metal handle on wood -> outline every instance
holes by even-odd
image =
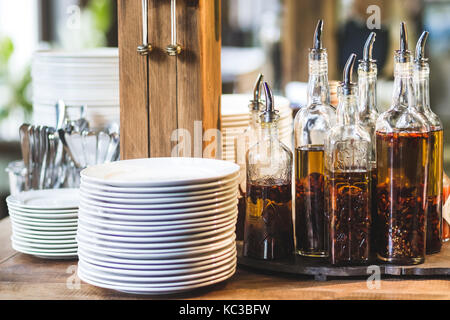
[[[148,55],[152,50],[152,45],[148,43],[148,0],[142,0],[142,10],[143,34],[142,32],[143,38],[142,45],[138,46],[138,50],[137,48],[138,53],[144,56]]]
[[[176,56],[180,54],[182,50],[181,46],[177,43],[177,39],[176,10],[176,0],[171,0],[171,44],[167,46],[166,51],[169,56]]]

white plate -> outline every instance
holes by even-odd
[[[111,208],[135,210],[155,210],[159,209],[163,210],[167,210],[179,208],[190,208],[194,207],[197,208],[209,205],[220,205],[238,197],[238,191],[236,187],[235,189],[223,194],[219,196],[213,196],[208,199],[194,201],[190,198],[183,202],[174,201],[173,198],[167,198],[161,202],[157,200],[153,203],[150,199],[149,202],[145,204],[121,203],[116,203],[111,201],[107,198],[98,199],[97,197],[90,196],[84,192],[80,192],[81,198],[80,202],[102,208]]]
[[[72,223],[50,223],[38,222],[26,221],[19,218],[15,216],[11,216],[11,221],[12,221],[17,224],[28,226],[32,226],[40,228],[41,227],[55,227],[72,228],[76,228],[78,224],[78,222]]]
[[[32,216],[24,214],[21,213],[13,210],[9,210],[10,215],[15,217],[20,220],[25,221],[39,223],[39,222],[44,223],[65,223],[63,224],[70,223],[77,223],[78,219],[77,217],[71,218],[58,219],[42,218]]]
[[[75,227],[73,231],[68,231],[42,230],[37,230],[32,228],[34,227],[28,228],[27,226],[19,225],[18,225],[14,223],[12,224],[13,230],[13,232],[18,232],[23,234],[27,234],[31,236],[37,236],[35,237],[42,236],[50,237],[57,236],[76,236],[76,231],[77,229]]]
[[[195,227],[205,226],[213,224],[224,219],[233,219],[237,214],[237,207],[222,213],[198,218],[163,221],[123,221],[113,220],[106,218],[98,217],[91,215],[85,211],[80,211],[80,215],[82,220],[98,226],[101,226],[105,228],[135,231],[148,231],[149,229],[161,231],[166,230],[185,229]]]
[[[41,250],[35,250],[27,248],[21,247],[21,246],[14,243],[12,243],[12,245],[13,249],[19,252],[26,254],[32,255],[40,258],[49,259],[60,259],[64,260],[69,259],[76,259],[77,257],[77,251],[58,252]]]
[[[158,260],[146,259],[123,259],[112,256],[106,255],[91,251],[83,247],[78,248],[79,253],[93,261],[97,261],[105,266],[111,265],[112,266],[125,267],[129,266],[137,270],[143,269],[154,270],[159,270],[163,269],[166,270],[188,268],[200,266],[210,263],[209,262],[223,259],[223,257],[231,255],[236,255],[236,245],[233,243],[226,248],[193,257],[181,259],[172,259],[166,260],[162,259]]]
[[[40,59],[45,58],[54,60],[63,59],[78,59],[82,61],[86,58],[93,58],[102,60],[106,58],[118,59],[119,56],[119,52],[117,48],[101,47],[103,48],[87,49],[73,51],[55,50],[39,50],[34,53],[33,59]]]
[[[105,224],[101,222],[99,223],[94,220],[84,217],[80,222],[85,226],[89,226],[95,232],[102,234],[123,236],[127,237],[146,236],[161,236],[165,235],[169,236],[176,235],[189,234],[213,230],[226,224],[236,222],[237,216],[237,209],[235,214],[224,217],[226,218],[211,221],[203,224],[193,224],[161,226],[139,226],[130,228],[128,226]]]
[[[79,252],[78,254],[80,262],[87,263],[93,269],[100,271],[106,271],[111,274],[118,275],[143,276],[147,277],[160,276],[171,276],[190,275],[206,271],[227,265],[228,265],[236,260],[236,252],[231,252],[220,259],[213,260],[200,266],[167,270],[161,269],[146,269],[142,268],[137,269],[132,265],[125,265],[105,263],[90,259],[90,258]],[[141,267],[145,266],[137,266]]]
[[[121,243],[122,244],[137,244],[144,243],[148,244],[152,243],[192,241],[199,238],[204,238],[210,236],[215,236],[230,230],[237,223],[233,219],[232,221],[219,225],[217,225],[211,230],[197,232],[178,235],[166,235],[159,233],[148,233],[145,235],[130,235],[129,233],[125,234],[119,231],[105,233],[105,232],[82,222],[81,221],[78,228],[81,233],[84,233],[89,236],[95,237],[96,239]]]
[[[181,240],[174,240],[171,242],[165,241],[164,239],[155,237],[154,242],[124,242],[124,237],[118,237],[99,235],[88,231],[80,226],[77,232],[77,241],[89,241],[105,248],[119,251],[120,250],[129,250],[129,252],[138,252],[143,249],[163,250],[170,249],[177,249],[194,247],[209,244],[215,243],[221,240],[229,238],[235,233],[235,226],[233,225],[220,229],[219,232],[207,238],[193,239]],[[172,237],[175,239],[178,237]]]
[[[30,241],[27,241],[23,239],[19,239],[13,235],[10,239],[15,243],[23,247],[32,249],[32,248],[48,250],[53,250],[53,249],[65,251],[72,251],[76,249],[77,248],[77,244],[76,242],[60,244],[54,244],[38,243]]]
[[[190,258],[195,257],[229,247],[231,244],[235,244],[235,234],[228,238],[218,241],[215,243],[193,247],[159,250],[148,249],[134,250],[124,250],[107,248],[79,237],[77,239],[79,247],[85,249],[98,253],[98,254],[111,256],[116,258],[127,259],[137,259],[135,260],[144,259],[161,260]]]
[[[94,276],[93,278],[88,275],[85,275],[82,270],[78,269],[78,274],[79,278],[87,283],[95,286],[114,290],[131,294],[155,295],[172,294],[188,291],[222,282],[232,277],[235,272],[235,268],[229,272],[225,272],[222,274],[211,277],[209,277],[202,282],[196,284],[190,285],[178,286],[174,286],[167,288],[153,288],[148,286],[141,288],[129,285],[123,284],[117,284],[113,282],[104,281],[98,281]]]
[[[233,176],[229,178],[223,179],[217,181],[206,183],[202,183],[193,185],[181,186],[159,187],[138,187],[134,188],[130,187],[118,187],[114,186],[104,185],[81,178],[81,185],[97,190],[106,192],[127,193],[139,193],[143,194],[150,193],[169,193],[188,192],[202,190],[210,190],[214,188],[229,187],[233,186],[239,178],[239,172]]]
[[[183,211],[174,211],[162,212],[162,214],[154,214],[146,212],[137,212],[128,210],[110,209],[100,209],[97,207],[88,206],[83,205],[80,209],[79,216],[81,216],[82,212],[93,216],[119,221],[133,221],[138,224],[142,222],[168,221],[179,220],[183,220],[206,217],[234,210],[238,204],[238,199],[230,201],[228,205],[218,206],[214,209],[202,211],[183,213]]]
[[[100,214],[104,213],[109,214],[117,213],[123,215],[141,215],[145,216],[162,215],[172,215],[176,219],[184,218],[181,216],[190,213],[195,213],[199,216],[209,215],[212,210],[218,210],[215,212],[222,212],[224,208],[228,208],[233,205],[237,205],[238,199],[236,194],[236,197],[231,197],[230,199],[217,203],[195,207],[159,209],[131,209],[123,208],[101,207],[95,202],[85,199],[81,199],[79,212],[84,209]],[[168,217],[166,217],[167,220],[172,220]],[[185,216],[188,217],[196,217],[194,216]]]
[[[56,210],[73,209],[78,207],[78,189],[52,189],[48,190],[35,190],[22,192],[15,196],[9,195],[6,201],[17,207],[25,209],[36,209],[41,210],[52,209]]]
[[[17,241],[17,243],[23,243],[34,244],[37,246],[41,247],[41,245],[66,245],[70,247],[76,247],[77,245],[75,238],[75,237],[68,239],[50,240],[46,239],[40,239],[25,237],[22,236],[18,233],[14,232],[12,238],[13,236],[14,241]]]
[[[13,231],[13,235],[17,235],[19,238],[23,238],[41,240],[50,240],[48,241],[57,240],[73,240],[75,243],[76,233],[77,232],[72,232],[72,234],[64,235],[54,235],[50,233],[49,235],[45,235],[39,234],[28,233],[14,227]]]
[[[197,158],[151,158],[147,159],[138,159],[121,161],[89,167],[80,173],[84,180],[99,184],[123,187],[163,187],[192,185],[217,181],[233,177],[239,172],[239,166],[220,160]]]
[[[11,212],[19,216],[24,217],[37,219],[46,220],[58,220],[63,221],[67,219],[76,219],[78,216],[78,209],[75,211],[70,212],[72,213],[61,213],[59,212],[42,214],[40,213],[34,213],[14,208],[15,207],[9,206],[9,212]],[[47,211],[42,211],[45,212],[49,212]]]
[[[177,285],[185,285],[194,284],[200,282],[205,278],[226,272],[236,267],[236,258],[226,264],[212,270],[209,270],[192,274],[175,276],[136,276],[129,274],[133,272],[125,270],[125,275],[120,275],[110,272],[109,268],[104,268],[93,265],[81,260],[79,261],[78,266],[80,268],[86,273],[91,275],[99,279],[114,281],[131,284],[134,286],[143,286],[166,287]],[[126,272],[130,272],[127,275]]]
[[[76,226],[69,227],[65,226],[64,227],[58,226],[38,226],[30,225],[22,223],[18,223],[13,220],[11,220],[11,222],[13,226],[13,228],[16,227],[23,229],[28,229],[40,231],[50,231],[50,232],[54,231],[56,232],[61,231],[68,232],[72,232],[77,230]]]
[[[179,202],[196,201],[220,197],[224,196],[236,191],[237,187],[235,184],[230,187],[220,189],[200,191],[199,194],[179,193],[169,194],[171,193],[152,194],[148,193],[146,194],[102,192],[88,187],[84,184],[80,187],[80,192],[88,198],[101,201],[107,201],[112,203],[125,204],[147,204],[158,203]]]

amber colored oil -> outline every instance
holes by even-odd
[[[324,151],[323,146],[308,146],[308,147],[296,149],[296,187],[295,198],[296,204],[295,213],[296,247],[297,253],[304,256],[319,257],[327,257],[328,241],[327,225],[325,217],[325,205],[324,190],[325,186],[324,175]]]
[[[371,215],[371,172],[365,171],[357,171],[353,172],[331,172],[327,173],[327,179],[326,183],[328,202],[327,210],[329,215],[330,253],[330,262],[334,265],[358,265],[368,263],[370,258],[370,237]]]
[[[425,260],[426,215],[427,206],[426,183],[429,133],[383,133],[377,132],[377,174],[378,178],[377,193],[378,208],[376,218],[374,231],[376,232],[377,248],[377,257],[385,262],[399,264],[416,264],[421,263]]]
[[[292,184],[279,184],[247,183],[245,228],[244,235],[244,256],[258,259],[271,260],[287,258],[293,255],[294,251],[293,220],[292,211]]]
[[[431,254],[440,252],[442,245],[442,236],[443,232],[442,227],[443,187],[443,130],[433,131],[430,134],[430,156],[428,180],[428,187],[427,191],[428,197],[427,227],[426,246],[426,253]]]

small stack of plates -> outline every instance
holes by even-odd
[[[229,162],[207,159],[185,158],[153,158],[122,161],[90,167],[81,172],[79,223],[77,238],[79,249],[79,260],[78,275],[84,281],[93,285],[125,292],[141,294],[169,294],[206,286],[226,280],[234,274],[236,266],[235,227],[237,219],[237,203],[239,167]]]
[[[23,253],[49,259],[64,259],[75,258],[77,255],[77,247],[76,238],[78,210],[78,189],[55,189],[51,190],[41,190],[21,192],[15,196],[10,196],[6,199],[12,224],[12,247],[16,250]]]
[[[250,119],[249,106],[252,96],[243,94],[230,94],[226,95],[222,95],[221,113],[221,117],[223,140],[222,159],[229,161],[236,162],[236,141],[248,127]],[[279,131],[279,139],[290,148],[292,145],[293,119],[289,100],[283,97],[275,96],[274,100],[276,109],[279,110],[280,119],[278,123]]]
[[[55,105],[58,100],[63,100],[67,106],[74,106],[87,105],[87,119],[93,127],[99,128],[106,127],[112,123],[119,123],[120,106],[119,101],[119,57],[117,48],[100,48],[81,51],[70,52],[66,51],[39,51],[34,54],[32,66],[33,108],[33,124],[52,126],[56,126],[56,110]],[[80,115],[78,108],[68,108],[68,119],[78,119]]]

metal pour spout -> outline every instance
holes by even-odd
[[[344,68],[343,75],[343,81],[341,82],[342,90],[343,95],[347,95],[351,94],[351,89],[356,87],[356,84],[352,82],[353,70],[357,55],[353,53],[352,53],[348,59]]]
[[[416,47],[415,58],[416,62],[424,62],[428,60],[429,59],[425,58],[425,48],[426,42],[428,38],[430,32],[424,31],[421,35],[417,43]]]
[[[316,50],[321,50],[322,48],[322,41],[323,25],[323,21],[321,18],[318,22],[318,23],[315,30],[313,48]]]
[[[264,123],[271,123],[277,121],[279,118],[278,112],[279,111],[275,110],[274,103],[274,99],[272,91],[268,83],[264,81],[264,86],[266,103],[266,107],[264,112],[262,113],[261,118],[261,122]]]
[[[400,51],[403,52],[407,52],[408,50],[408,38],[407,33],[406,26],[405,22],[401,22],[400,39]]]
[[[253,100],[250,101],[250,109],[254,111],[260,111],[261,99],[261,88],[263,83],[264,75],[260,73],[258,76],[254,86],[253,95]]]
[[[373,61],[373,48],[376,37],[376,33],[372,31],[366,41],[363,52],[363,61],[368,63]]]

